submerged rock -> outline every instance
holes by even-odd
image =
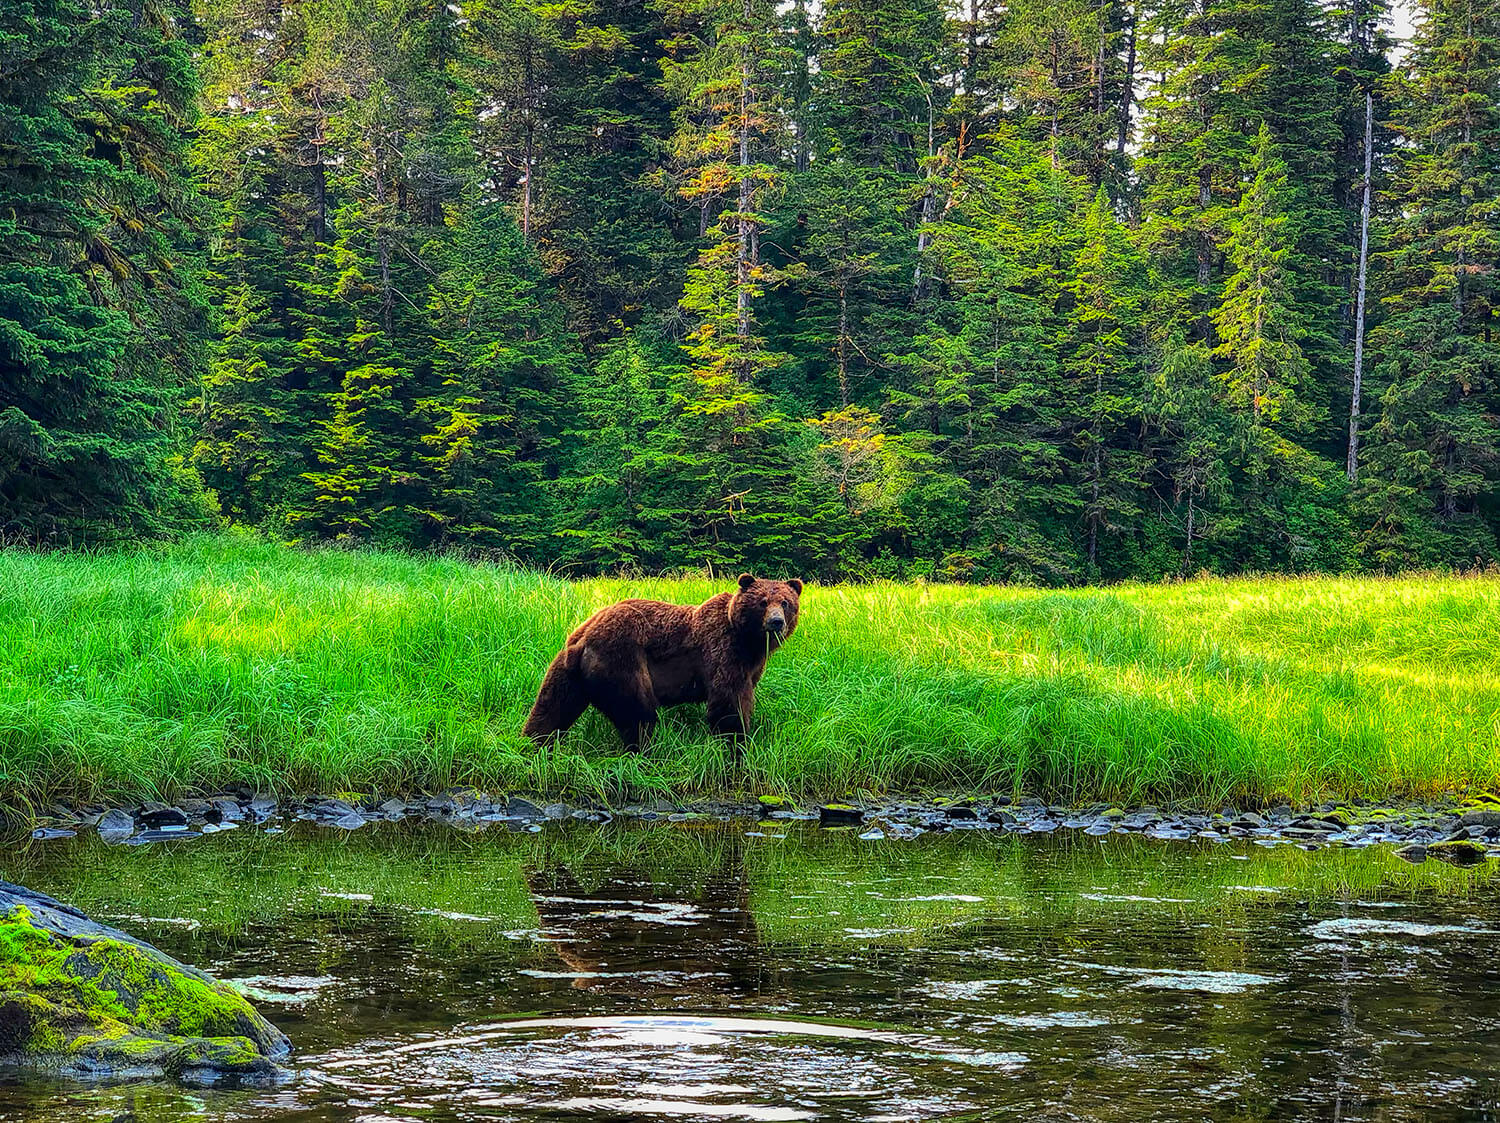
[[[232,988],[120,931],[94,922],[73,908],[21,887],[0,881],[0,1061],[42,1071],[82,1077],[134,1078],[171,1076],[189,1083],[210,1084],[226,1079],[255,1083],[273,1082],[285,1074],[277,1062],[290,1055],[289,1041]]]
[[[1429,856],[1460,866],[1475,865],[1485,861],[1488,856],[1487,848],[1482,844],[1465,838],[1464,840],[1450,840],[1429,844],[1426,851]]]

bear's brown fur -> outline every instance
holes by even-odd
[[[590,704],[599,709],[618,731],[628,751],[645,748],[661,707],[705,701],[710,728],[737,741],[746,732],[756,689],[768,658],[796,629],[802,583],[761,580],[742,573],[735,593],[721,593],[694,607],[640,599],[622,601],[597,612],[572,633],[548,669],[523,731],[539,744],[570,729]]]

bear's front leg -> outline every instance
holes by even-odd
[[[711,697],[708,702],[707,715],[712,732],[730,739],[736,760],[740,759],[743,751],[742,740],[747,735],[749,722],[754,706],[754,686],[747,686],[735,694],[727,694]]]

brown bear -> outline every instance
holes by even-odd
[[[617,728],[628,752],[644,750],[661,707],[705,701],[710,728],[736,742],[744,735],[753,709],[755,689],[771,652],[779,648],[796,629],[802,581],[763,581],[742,573],[736,593],[721,593],[694,607],[640,599],[625,600],[598,611],[572,633],[548,669],[523,731],[539,744],[568,730],[592,704]]]

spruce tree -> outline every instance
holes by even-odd
[[[1076,394],[1072,421],[1087,560],[1095,575],[1106,569],[1101,558],[1101,539],[1129,534],[1139,526],[1147,460],[1138,446],[1137,433],[1143,414],[1142,319],[1147,291],[1146,265],[1116,217],[1102,186],[1082,223],[1083,241],[1067,287],[1075,302],[1069,315],[1068,371]],[[1118,565],[1108,568],[1117,574],[1126,568]]]
[[[1378,414],[1364,448],[1360,505],[1363,554],[1377,564],[1469,564],[1495,555],[1495,529],[1484,517],[1497,474],[1497,392],[1493,263],[1500,250],[1500,232],[1492,203],[1500,189],[1500,7],[1488,2],[1436,0],[1421,7],[1413,47],[1395,87],[1396,124],[1408,144],[1399,150],[1392,188],[1398,216],[1390,233],[1390,248],[1376,258],[1385,322],[1371,335],[1372,380],[1379,398]]]
[[[185,226],[196,205],[183,177],[184,131],[192,117],[193,77],[175,6],[166,5],[144,24],[139,6],[125,1],[95,5],[68,0],[17,0],[0,11],[0,312],[0,535],[38,541],[100,542],[134,534],[164,534],[204,514],[199,483],[183,463],[178,407],[185,380],[196,377],[204,323]]]

